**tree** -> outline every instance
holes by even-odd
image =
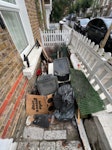
[[[59,22],[59,20],[60,20],[65,16],[67,15],[73,11],[74,10],[70,8],[74,6],[72,6],[73,4],[73,0],[67,1],[69,0],[53,0],[52,3],[52,9],[51,18],[51,22]]]
[[[81,8],[82,8],[82,12],[86,12],[87,8],[88,8],[92,5],[93,1],[94,0],[80,0]]]
[[[77,0],[75,4],[75,8],[74,6],[76,12],[77,12],[78,14],[81,9],[83,13],[85,13],[87,9],[88,8],[92,5],[93,1],[94,0]]]
[[[81,5],[80,2],[80,1],[76,1],[75,6],[74,4],[74,9],[78,14],[80,10]]]
[[[53,0],[52,3],[52,12],[50,18],[51,16],[51,22],[59,22],[59,20],[60,20],[67,15],[71,13],[77,12],[78,13],[79,13],[81,9],[83,13],[84,12],[88,9],[86,8],[89,8],[92,4],[93,0],[76,0],[75,4],[74,4],[73,0]]]

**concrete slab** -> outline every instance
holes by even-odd
[[[75,126],[71,123],[69,122],[65,122],[64,124],[64,128],[63,129],[67,131],[67,140],[72,140],[70,141],[75,140],[79,140],[80,138],[79,139],[79,134],[77,130],[77,126]]]
[[[44,129],[38,127],[34,127],[28,126],[30,127],[25,127],[23,134],[23,138],[27,139],[38,140],[42,140],[43,138],[44,133]]]
[[[104,138],[106,135],[106,139],[102,142],[107,146],[109,146],[108,148],[108,150],[110,146],[110,148],[111,150],[112,148],[112,122],[111,124],[112,117],[112,113],[108,113],[105,111],[99,111],[101,112],[94,113],[93,116],[97,116],[97,117],[99,121],[98,123],[98,121],[95,120],[95,122],[97,126],[98,130],[100,130],[100,132],[98,132],[102,135],[100,135],[103,140]],[[101,126],[101,128],[99,128],[99,123],[100,122]],[[104,130],[101,132],[102,128]],[[104,137],[103,133],[103,131],[105,135]],[[108,143],[110,144],[107,144]]]
[[[45,131],[44,134],[44,139],[47,140],[57,140],[66,139],[67,138],[66,131],[67,130],[54,130],[50,131]]]
[[[55,150],[83,150],[83,149],[80,142],[78,141],[72,141],[68,142],[65,144],[64,142],[64,145],[62,141],[57,141],[56,144]]]
[[[39,142],[35,141],[31,141],[33,142],[20,142],[18,145],[17,150],[38,150],[39,146]]]
[[[41,142],[40,143],[40,149],[38,150],[55,150],[55,142],[51,142],[43,141]]]
[[[63,130],[64,123],[63,122],[59,122],[59,120],[56,124],[54,123],[55,124],[50,124],[49,129],[54,130]]]

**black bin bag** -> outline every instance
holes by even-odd
[[[66,120],[64,121],[72,119],[74,115],[75,109],[75,99],[74,92],[70,84],[66,84],[64,85],[63,85],[60,87],[58,89],[55,93],[53,99],[54,104],[56,111],[55,109],[54,116],[59,120]]]

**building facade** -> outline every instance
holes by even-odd
[[[90,7],[87,11],[87,13],[90,13],[92,17],[101,16],[109,16],[110,12],[111,12],[112,2],[111,0],[94,0],[92,5],[91,8]]]
[[[25,66],[24,63],[24,54],[27,55],[35,44],[35,40],[41,41],[40,33],[39,16],[37,9],[37,1],[33,0],[32,1],[28,0],[1,0],[0,3],[0,137],[3,138],[14,137],[15,134],[17,134],[17,130],[21,129],[22,125],[23,125],[24,121],[21,117],[25,118],[25,94],[30,91],[31,91],[33,84],[34,80],[32,80],[32,77],[29,81],[23,74],[23,70]],[[41,6],[44,7],[44,4],[41,0]],[[34,77],[35,75],[35,71],[32,76]],[[44,25],[42,26],[45,26],[45,22]],[[37,66],[35,67],[38,67],[38,63]]]

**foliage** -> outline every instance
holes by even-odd
[[[86,8],[88,8],[92,5],[93,1],[94,0],[77,0],[75,4],[75,8],[74,6],[76,12],[77,12],[78,14],[81,9],[83,13],[84,12],[88,9]]]
[[[83,0],[79,1],[81,2],[81,7],[83,12],[85,12],[87,9],[88,8],[92,5],[93,1],[94,0]]]
[[[73,11],[72,2],[72,0],[71,1],[70,3],[70,0],[69,1],[67,0],[53,0],[52,3],[52,9],[51,18],[51,22],[57,22],[63,18],[63,17],[67,15]]]
[[[39,27],[43,30],[44,26],[43,14],[41,13],[39,1],[37,0],[35,0],[36,5],[37,9],[37,15],[39,23]]]
[[[74,13],[75,13],[75,6],[76,5],[72,4],[68,11],[69,14]]]
[[[92,5],[93,1],[94,0],[76,0],[75,4],[73,1],[74,0],[68,0],[70,1],[66,0],[53,0],[52,3],[53,5],[52,6],[51,21],[52,22],[59,22],[59,20],[60,20],[65,16],[71,13],[75,13],[75,12],[79,13],[81,9],[83,13],[84,12],[88,9],[86,8],[88,8]]]
[[[79,13],[80,9],[80,1],[76,1],[74,8],[77,13]]]

